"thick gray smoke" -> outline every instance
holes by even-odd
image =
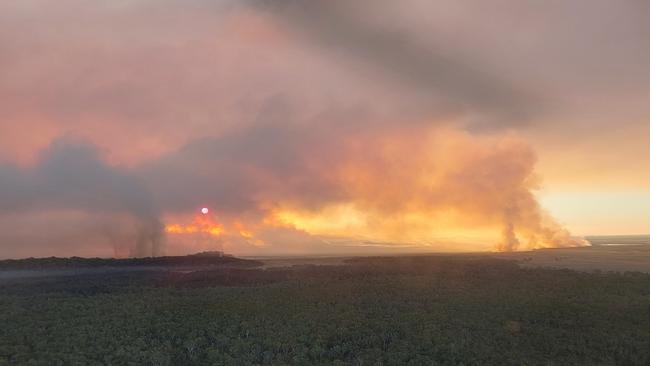
[[[163,226],[148,192],[138,181],[126,171],[106,164],[94,146],[67,138],[55,140],[46,150],[42,151],[37,163],[32,167],[24,169],[12,164],[0,164],[0,216],[25,212],[66,212],[75,211],[106,218],[120,216],[128,216],[133,227],[133,238],[124,237],[124,220],[98,220],[92,225],[85,221],[79,221],[78,228],[80,232],[87,232],[92,229],[101,232],[116,246],[123,246],[125,241],[135,243],[128,253],[137,256],[148,256],[160,254],[162,249]],[[43,230],[55,236],[57,227],[37,225],[35,220],[32,232]],[[21,243],[3,243],[3,245],[21,245]]]
[[[482,69],[470,59],[458,57],[448,45],[443,46],[424,44],[412,34],[390,24],[373,21],[373,9],[391,4],[381,1],[363,1],[322,0],[304,1],[282,0],[252,0],[251,3],[293,26],[309,39],[330,50],[342,57],[360,61],[363,68],[368,68],[405,85],[409,89],[419,91],[424,97],[430,113],[439,114],[443,111],[458,113],[480,113],[484,122],[489,122],[492,127],[521,124],[540,112],[543,103],[536,97],[489,72]]]

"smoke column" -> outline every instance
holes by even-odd
[[[108,165],[102,160],[94,145],[68,137],[54,141],[46,150],[42,151],[38,160],[33,166],[24,168],[8,164],[0,165],[0,213],[7,215],[11,213],[52,212],[63,216],[67,213],[77,212],[83,215],[73,226],[87,237],[78,239],[80,245],[93,239],[98,235],[103,236],[117,247],[130,243],[129,254],[133,256],[145,256],[160,255],[163,250],[162,245],[164,237],[163,227],[149,193],[136,178],[124,170]],[[32,230],[37,231],[43,230],[52,240],[56,240],[58,227],[54,226],[38,226],[35,220]]]

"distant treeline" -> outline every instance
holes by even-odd
[[[608,236],[587,236],[586,239],[593,245],[650,245],[650,235],[612,235]]]
[[[181,256],[144,257],[140,258],[93,258],[73,257],[65,258],[55,257],[0,260],[0,270],[17,269],[41,269],[74,268],[111,267],[142,266],[161,266],[165,267],[170,266],[176,267],[183,266],[198,266],[231,265],[250,267],[255,267],[263,264],[258,261],[241,259],[228,255],[224,255],[217,252],[207,252],[193,255]]]

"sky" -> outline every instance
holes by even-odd
[[[370,253],[515,250],[586,245],[584,235],[650,234],[650,103],[646,103],[650,90],[650,4],[641,0],[497,0],[493,1],[285,0],[118,0],[102,3],[86,0],[12,0],[0,2],[0,257],[53,256],[144,256],[218,250],[244,255]]]

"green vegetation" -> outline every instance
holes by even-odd
[[[118,273],[34,279],[8,280],[0,284],[0,365],[413,365],[646,365],[650,363],[650,275],[635,273],[583,273],[566,270],[523,269],[508,260],[445,257],[365,258],[352,260],[347,266],[305,266],[273,270],[225,268],[184,274],[172,272]]]

